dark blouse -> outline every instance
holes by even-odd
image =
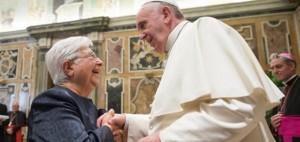
[[[82,97],[76,94],[70,90],[61,86],[57,86],[53,88],[44,92],[35,98],[32,103],[31,108],[29,115],[28,122],[28,142],[42,142],[46,141],[51,142],[107,142],[114,141],[112,133],[109,128],[110,127],[105,126],[98,128],[96,126],[96,121],[99,116],[98,114],[98,110],[90,99]]]

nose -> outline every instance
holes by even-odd
[[[139,39],[142,40],[144,40],[146,38],[146,34],[142,33],[139,34]]]
[[[97,65],[102,66],[103,65],[103,61],[98,57],[96,59],[96,63]]]

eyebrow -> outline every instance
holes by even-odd
[[[139,21],[137,25],[138,27],[137,26],[138,30],[143,29],[144,29],[144,27],[147,22],[146,20],[141,20],[143,21]]]

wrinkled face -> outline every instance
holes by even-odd
[[[277,59],[273,59],[270,64],[270,67],[272,71],[272,73],[275,77],[277,80],[282,81],[286,81],[290,78],[295,74],[295,69],[294,71],[295,66],[292,64],[286,64],[288,63],[284,62],[284,59],[280,58],[275,58]]]
[[[71,67],[72,69],[72,74],[71,81],[79,86],[81,86],[87,89],[91,89],[90,88],[94,89],[100,83],[100,79],[101,67],[103,63],[95,54],[91,49],[87,47],[83,47],[80,52],[82,54],[81,55],[71,61],[72,63]]]
[[[166,42],[168,37],[169,33],[167,30],[166,24],[164,20],[164,15],[161,11],[160,9],[154,8],[150,6],[152,5],[146,4],[140,10],[137,15],[136,20],[136,25],[139,32],[139,38],[148,42],[151,46],[155,48],[156,51],[160,53],[164,53],[165,51]]]

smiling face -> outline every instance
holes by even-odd
[[[136,20],[136,25],[140,34],[139,33],[139,38],[148,42],[151,46],[155,48],[156,51],[160,53],[164,53],[167,40],[168,37],[170,33],[170,29],[168,28],[166,19],[168,15],[164,14],[161,6],[156,7],[151,4],[145,4],[140,10],[137,15]]]
[[[101,69],[101,67],[103,63],[95,54],[90,48],[85,48],[81,50],[82,55],[81,58],[76,59],[81,61],[77,64],[75,64],[75,73],[74,77],[75,80],[78,79],[78,83],[81,83],[86,82],[83,84],[89,84],[89,83],[94,86],[96,86],[99,84],[99,80]]]
[[[272,60],[271,59],[270,65],[271,71],[272,69],[272,74],[274,75],[277,80],[282,81],[286,81],[292,77],[296,73],[295,70],[295,65],[293,63],[289,63],[285,62],[283,58],[276,58]]]
[[[101,65],[102,67],[103,63],[95,54],[90,48],[82,46],[80,50],[80,55],[73,59],[64,63],[64,71],[68,77],[69,78],[68,80],[77,87],[78,92],[85,91],[85,92],[81,94],[86,94],[83,96],[88,96],[90,92],[95,89],[96,86],[99,85],[100,81]]]

